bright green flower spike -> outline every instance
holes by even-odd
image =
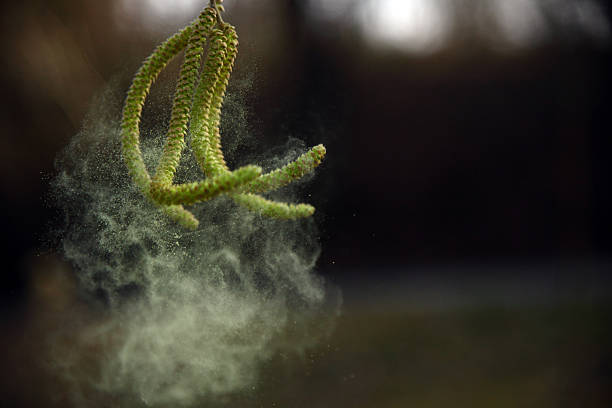
[[[169,217],[185,228],[194,230],[199,226],[199,222],[192,213],[186,210],[180,205],[169,205],[167,206],[161,206],[162,211]]]
[[[170,122],[166,145],[158,166],[153,182],[165,185],[171,184],[180,160],[181,153],[184,147],[184,137],[187,130],[187,125],[190,117],[193,94],[198,78],[203,48],[206,44],[206,37],[216,22],[215,13],[209,12],[196,22],[191,34],[185,53],[185,58],[179,75]]]
[[[258,166],[248,166],[232,171],[227,167],[222,150],[219,130],[222,104],[237,53],[238,39],[234,27],[222,21],[219,13],[223,8],[215,1],[211,1],[211,7],[206,8],[194,22],[159,46],[138,71],[128,92],[123,112],[121,128],[123,155],[130,174],[138,188],[171,218],[186,228],[195,229],[198,225],[197,219],[182,206],[212,199],[220,194],[227,194],[239,204],[250,210],[270,217],[282,219],[295,219],[312,215],[315,207],[305,204],[289,204],[268,200],[254,193],[264,193],[283,187],[311,172],[319,165],[325,154],[325,148],[320,144],[287,165],[264,175]],[[176,89],[166,144],[153,180],[146,169],[139,146],[139,127],[142,110],[146,97],[152,84],[163,69],[184,48],[185,54]],[[191,134],[191,146],[198,163],[207,178],[203,181],[178,185],[172,184],[185,145],[184,141],[188,126]],[[208,47],[201,75],[199,71],[208,37]]]
[[[140,118],[145,99],[153,82],[169,62],[186,46],[191,35],[195,24],[214,10],[206,8],[196,21],[170,38],[159,46],[145,61],[137,73],[128,92],[124,108],[121,129],[123,156],[129,172],[135,183],[145,196],[149,196],[151,180],[143,160],[139,145],[139,128]],[[171,218],[187,228],[194,229],[198,227],[198,222],[192,214],[180,205],[162,206],[162,210]]]
[[[300,156],[294,161],[281,168],[261,176],[243,187],[244,190],[253,193],[263,193],[278,189],[285,186],[311,172],[320,164],[326,152],[324,145],[319,145],[314,147],[306,153]]]
[[[237,53],[238,38],[234,27],[228,24],[224,24],[222,34],[227,45],[227,55],[216,82],[214,86],[213,97],[208,118],[209,123],[208,130],[207,146],[205,160],[208,164],[207,167],[213,172],[210,174],[217,174],[228,170],[222,153],[219,128],[220,126],[221,110],[227,87]]]
[[[217,176],[199,182],[189,183],[178,185],[165,185],[151,184],[150,194],[153,199],[161,204],[182,204],[186,205],[208,200],[222,193],[232,192],[241,186],[261,175],[261,168],[254,166],[246,166],[231,172],[225,172]]]
[[[305,204],[298,204],[296,205],[268,200],[258,195],[252,194],[237,194],[231,196],[236,202],[252,211],[257,212],[263,215],[275,218],[284,219],[293,219],[307,217],[313,214],[315,209],[311,205]]]
[[[191,143],[196,159],[206,176],[212,176],[228,169],[222,156],[218,157],[210,154],[209,148],[211,144],[210,135],[218,131],[218,123],[215,119],[216,111],[220,111],[221,106],[216,95],[217,85],[220,81],[221,75],[225,75],[229,78],[229,72],[226,67],[229,57],[227,44],[221,30],[215,30],[212,34],[211,42],[200,82],[194,98],[193,116],[190,129],[192,137]]]

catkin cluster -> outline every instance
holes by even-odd
[[[220,125],[221,109],[237,52],[238,38],[234,27],[222,21],[219,6],[215,5],[204,9],[196,20],[161,44],[145,61],[135,76],[126,97],[121,125],[123,157],[132,178],[143,194],[154,203],[172,219],[187,228],[196,229],[199,221],[184,206],[212,199],[221,194],[227,194],[236,202],[248,209],[266,216],[283,219],[293,219],[312,215],[315,208],[307,204],[290,204],[269,200],[259,195],[282,187],[304,176],[320,164],[325,154],[324,145],[318,145],[285,166],[263,175],[259,166],[250,165],[231,171],[226,164],[221,146]],[[151,86],[162,70],[184,48],[185,54],[174,97],[166,143],[154,175],[150,176],[145,166],[139,144],[139,124],[144,103]],[[191,135],[191,148],[205,177],[202,181],[175,185],[173,181],[185,144],[185,135],[189,131]],[[203,67],[200,73],[204,53]]]

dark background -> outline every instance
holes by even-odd
[[[460,376],[414,385],[445,359],[435,351],[444,350],[452,356],[471,354],[465,372],[475,385],[492,377],[477,361],[502,364],[500,372],[516,374],[517,384],[503,376],[483,389],[500,391],[510,406],[532,406],[516,396],[537,395],[540,406],[606,406],[612,374],[610,354],[610,257],[612,253],[611,135],[612,77],[610,9],[605,3],[578,1],[539,2],[538,23],[543,37],[506,37],[493,16],[482,12],[484,1],[466,0],[439,4],[452,4],[453,31],[437,47],[411,47],[408,39],[385,45],[366,30],[375,18],[351,18],[360,1],[335,3],[348,6],[336,14],[324,15],[323,2],[289,0],[228,2],[226,19],[237,26],[241,44],[236,76],[254,80],[250,95],[251,127],[265,148],[281,145],[292,135],[310,145],[325,143],[329,156],[303,192],[316,207],[322,252],[317,270],[344,291],[347,311],[335,340],[351,350],[351,333],[362,330],[363,348],[352,351],[365,354],[373,342],[383,342],[390,355],[370,357],[387,389],[377,383],[370,386],[387,396],[407,395],[404,386],[420,398],[338,401],[318,388],[324,381],[313,382],[321,401],[348,406],[400,406],[445,406],[433,390],[446,390],[454,405],[479,406],[470,396],[462,400]],[[1,17],[3,108],[0,112],[0,212],[2,216],[2,307],[8,344],[26,332],[25,321],[65,290],[62,272],[70,269],[45,239],[58,214],[45,199],[55,156],[79,129],[93,95],[112,79],[126,90],[132,73],[155,45],[195,16],[201,5],[176,6],[173,13],[160,18],[144,1],[27,1],[3,3]],[[418,367],[398,380],[391,360],[405,358]],[[354,367],[336,377],[332,368],[320,368],[319,378],[328,378],[327,384],[359,371]],[[525,355],[544,359],[517,369],[511,362]],[[296,389],[309,389],[308,381],[296,374]],[[482,406],[504,406],[500,400],[482,398]],[[464,340],[431,346],[453,334]],[[380,321],[381,328],[365,325],[364,320]],[[355,359],[336,357],[338,366]],[[405,24],[423,17],[414,13]],[[22,402],[17,391],[10,401]],[[542,368],[553,380],[533,368]],[[327,406],[310,400],[312,406]]]

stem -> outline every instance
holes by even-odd
[[[220,4],[224,1],[222,0],[210,0],[209,6],[215,9],[217,13],[217,20],[219,25],[222,25],[224,22],[220,14],[224,11],[224,7]]]

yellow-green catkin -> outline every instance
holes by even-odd
[[[206,152],[206,160],[210,165],[212,171],[219,173],[228,170],[221,147],[220,132],[220,127],[221,111],[230,77],[237,54],[238,38],[234,27],[224,22],[222,29],[225,42],[227,46],[226,56],[217,81],[214,88],[210,114],[208,118],[209,124],[208,142]]]
[[[153,184],[167,185],[171,184],[178,166],[185,143],[184,139],[190,117],[193,95],[199,73],[201,58],[208,34],[216,22],[216,13],[210,8],[203,13],[194,26],[185,51],[184,61],[180,72],[171,113],[169,128],[165,147],[153,180]]]
[[[147,194],[151,180],[144,163],[139,145],[139,128],[141,112],[147,95],[152,84],[162,70],[186,45],[193,29],[192,24],[170,38],[156,49],[145,61],[135,76],[128,91],[123,111],[123,116],[121,124],[121,131],[123,158],[134,181],[143,192]]]
[[[234,62],[237,54],[238,38],[234,27],[226,23],[224,29],[227,45],[227,57],[216,85],[209,120],[209,134],[205,160],[213,172],[228,171],[222,153],[219,129],[221,108]],[[315,169],[320,163],[325,154],[325,147],[319,145],[282,168],[257,178],[238,190],[250,193],[263,193],[278,189],[302,177]],[[291,219],[306,217],[312,215],[314,211],[314,207],[304,204],[295,205],[272,201],[254,194],[235,193],[230,195],[236,202],[252,211],[274,218]]]
[[[210,144],[210,133],[215,132],[215,129],[211,129],[210,117],[212,114],[215,89],[225,62],[227,57],[227,44],[222,31],[217,29],[211,33],[211,38],[206,61],[198,87],[195,94],[192,119],[190,128],[191,134],[191,146],[197,161],[205,175],[209,177],[221,172],[225,163],[223,159],[223,166],[219,168],[219,163],[213,160],[209,160],[207,151]]]
[[[246,185],[243,189],[251,193],[262,193],[276,190],[285,186],[311,172],[320,164],[326,153],[326,148],[322,145],[317,145],[291,162],[281,168],[265,174]]]
[[[206,8],[197,20],[162,43],[145,61],[135,76],[126,98],[121,125],[121,133],[123,157],[129,172],[135,183],[145,196],[149,196],[151,180],[144,163],[139,145],[139,129],[140,119],[145,100],[151,86],[159,74],[174,57],[187,45],[195,26],[202,18],[211,13],[216,13],[214,9]],[[180,205],[163,206],[162,210],[170,217],[186,228],[195,229],[198,225],[197,219]]]
[[[234,194],[232,197],[234,201],[250,210],[272,218],[285,219],[294,219],[307,217],[313,214],[315,210],[313,206],[306,204],[290,204],[268,200],[256,194]]]
[[[228,193],[236,189],[254,179],[261,174],[261,168],[256,166],[249,165],[238,169],[232,172],[226,172],[199,182],[188,183],[179,185],[156,185],[152,186],[150,193],[153,199],[161,204],[180,204],[187,205],[208,200],[222,193]]]
[[[121,126],[123,156],[131,176],[141,191],[155,203],[171,218],[187,228],[196,229],[199,221],[182,206],[208,200],[220,194],[227,194],[239,204],[262,215],[282,219],[292,219],[306,217],[313,214],[315,208],[307,204],[290,204],[272,201],[256,194],[279,189],[313,171],[321,162],[326,152],[322,145],[316,146],[287,165],[264,175],[258,166],[246,166],[231,172],[226,164],[221,147],[220,122],[221,110],[229,80],[237,54],[238,38],[234,27],[222,21],[219,14],[222,9],[216,2],[214,7],[206,8],[196,21],[160,45],[144,63],[134,78],[126,99]],[[186,49],[175,94],[166,144],[153,179],[149,175],[144,164],[139,145],[139,125],[142,108],[150,87],[161,71],[182,49]],[[172,183],[183,151],[188,127],[191,135],[191,147],[198,163],[206,177],[203,181],[176,185]],[[208,47],[202,73],[198,73],[208,36]]]
[[[312,215],[315,210],[311,205],[305,204],[298,204],[296,205],[268,200],[254,193],[262,193],[272,191],[285,186],[314,170],[314,168],[320,164],[326,152],[323,145],[318,145],[299,157],[294,161],[281,168],[261,176],[255,179],[239,189],[249,193],[234,193],[231,196],[237,203],[251,210],[272,218],[289,219],[294,219],[307,217]]]

